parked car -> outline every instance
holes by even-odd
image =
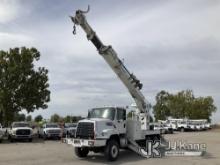
[[[60,139],[62,137],[61,133],[62,135],[61,129],[57,123],[48,123],[44,124],[38,131],[38,134],[39,138],[44,138],[45,140],[49,138],[55,138]]]
[[[3,131],[1,123],[0,124],[0,143],[1,143],[4,135],[4,131]]]
[[[13,122],[8,132],[8,139],[12,142],[16,140],[21,139],[28,140],[30,143],[32,140],[33,131],[32,129],[29,124],[30,123],[24,122]]]
[[[73,137],[75,137],[76,127],[77,127],[77,123],[65,123],[64,126],[64,136]]]

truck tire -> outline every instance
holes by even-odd
[[[114,161],[118,158],[119,154],[119,146],[118,142],[114,140],[110,140],[107,144],[107,145],[105,149],[105,158],[106,156],[107,160],[111,161]]]
[[[27,140],[29,141],[27,142],[32,142],[33,139],[31,138]]]
[[[44,132],[43,139],[46,140],[47,140],[47,136]]]
[[[14,141],[14,140],[11,136],[10,138],[10,142],[13,143]]]
[[[87,156],[89,152],[88,148],[75,147],[75,153],[77,156],[82,158]]]

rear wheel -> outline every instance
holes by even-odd
[[[87,156],[89,152],[88,148],[75,147],[75,154],[79,157],[86,157]]]
[[[119,155],[119,146],[118,142],[114,140],[110,140],[107,144],[106,148],[105,149],[105,155],[107,159],[107,160],[111,161],[115,161],[118,157]]]

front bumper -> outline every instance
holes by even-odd
[[[104,139],[97,139],[93,140],[83,139],[75,139],[67,138],[66,141],[67,144],[70,144],[74,146],[75,147],[101,147],[106,145],[106,141],[108,140]]]
[[[59,137],[60,139],[61,135],[60,133],[47,133],[46,136],[48,138]]]
[[[14,139],[31,139],[32,137],[32,135],[12,135],[10,136]]]

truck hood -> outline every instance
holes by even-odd
[[[101,118],[88,118],[90,119],[84,119],[79,121],[82,122],[103,122],[101,121],[110,122],[110,121],[113,122],[109,119]]]
[[[45,131],[50,130],[61,130],[61,128],[44,128]]]
[[[20,129],[25,130],[31,130],[32,132],[32,128],[28,127],[15,127],[17,128],[13,128],[11,129],[16,131],[17,130],[22,130]]]

